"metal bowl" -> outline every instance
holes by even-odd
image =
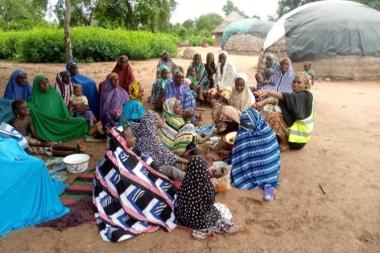
[[[66,165],[67,169],[70,173],[80,173],[85,171],[88,169],[89,159],[90,161],[90,156],[86,154],[71,154],[73,155],[66,156],[63,160],[64,164]]]

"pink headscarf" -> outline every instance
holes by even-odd
[[[288,57],[284,57],[280,62],[280,63],[284,62],[288,64],[290,66],[292,66],[292,62],[290,58]]]

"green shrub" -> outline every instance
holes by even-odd
[[[151,58],[158,57],[162,51],[167,50],[175,56],[177,49],[178,38],[172,35],[159,33],[153,33],[141,31],[128,31],[121,29],[112,30],[100,28],[78,27],[72,30],[72,42],[74,58],[79,61],[91,62],[116,60],[120,55],[124,54],[128,55],[130,59],[135,60],[147,59]],[[64,34],[62,29],[52,28],[42,28],[28,31],[6,32],[0,32],[0,58],[17,60],[23,62],[65,62]]]

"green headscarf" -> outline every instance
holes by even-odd
[[[32,95],[29,100],[28,103],[32,120],[38,135],[43,139],[55,141],[67,141],[79,138],[86,134],[88,131],[88,125],[85,119],[80,117],[75,118],[70,116],[69,112],[60,95],[56,90],[49,86],[48,91],[44,93],[40,88],[40,82],[46,78],[43,74],[38,74],[33,81]]]

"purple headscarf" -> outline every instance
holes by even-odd
[[[100,104],[100,113],[102,121],[102,122],[107,124],[107,122],[115,111],[121,111],[125,102],[129,100],[128,94],[124,89],[119,86],[115,87],[117,88],[112,87],[111,80],[111,75],[109,75],[105,81],[104,87],[101,95]],[[118,75],[114,73],[113,73],[113,74]]]
[[[30,84],[28,83],[24,85],[21,85],[17,83],[17,78],[20,76],[24,75],[26,72],[20,69],[17,69],[17,70],[13,72],[9,80],[5,90],[4,97],[5,99],[16,100],[26,100],[30,97],[32,92],[32,88]]]

